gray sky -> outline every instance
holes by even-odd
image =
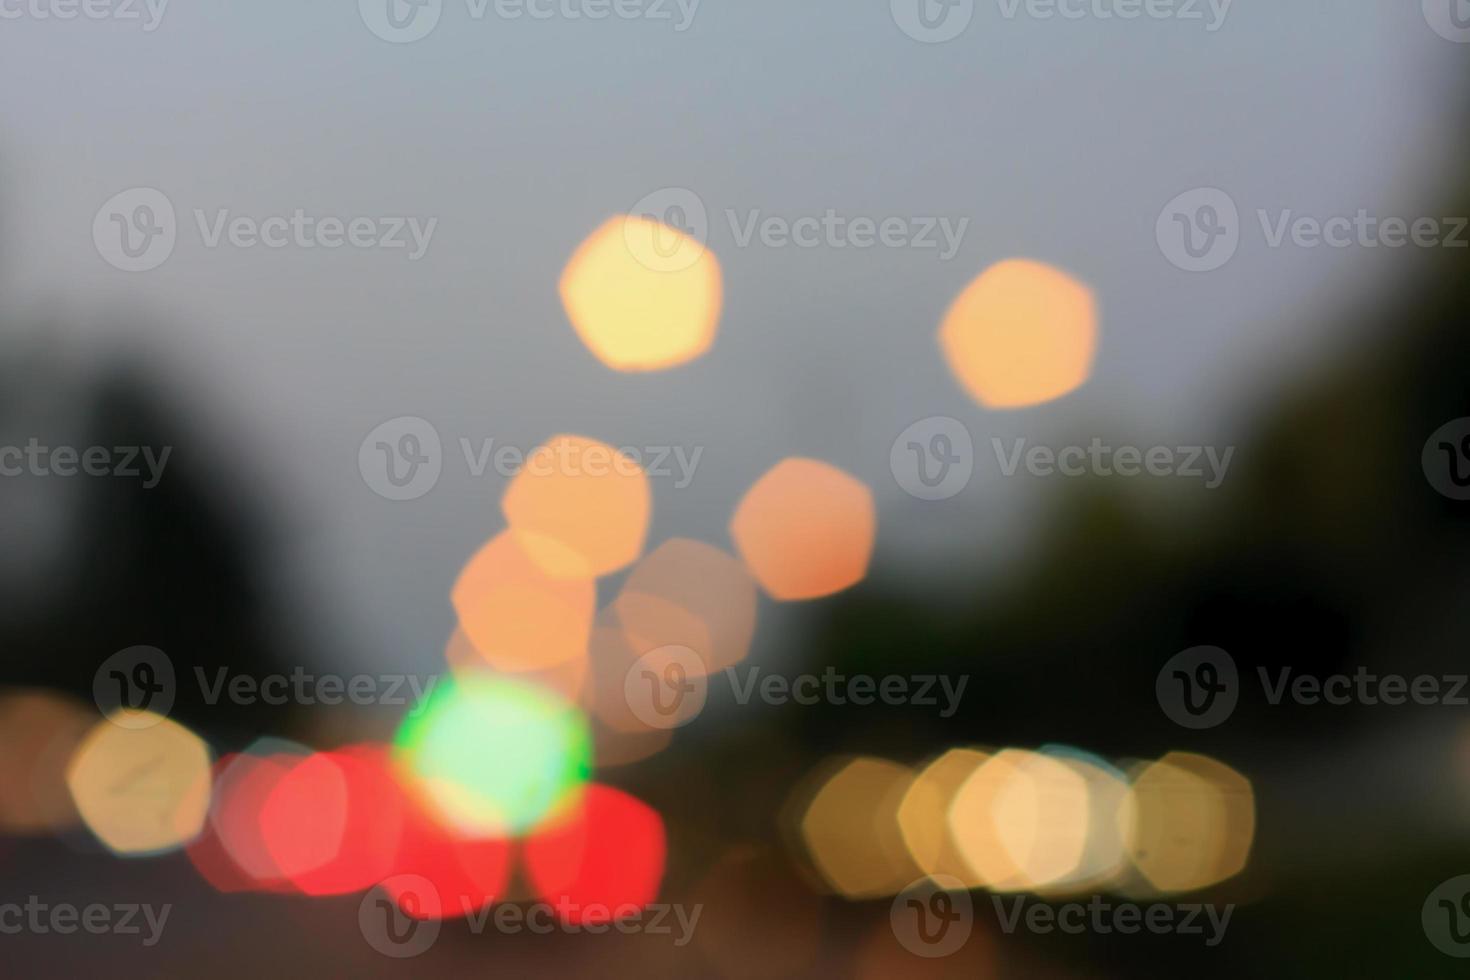
[[[946,44],[921,44],[901,31],[886,0],[703,0],[684,32],[667,20],[506,19],[446,0],[434,32],[412,44],[376,38],[352,2],[167,5],[155,31],[134,20],[0,18],[3,281],[8,308],[61,309],[68,342],[140,346],[184,395],[198,401],[287,528],[281,586],[354,664],[434,669],[452,621],[446,594],[465,556],[499,527],[500,478],[470,476],[458,440],[529,447],[561,430],[622,444],[703,450],[689,487],[656,480],[652,542],[681,533],[727,544],[724,526],[740,492],[783,454],[818,455],[863,476],[880,499],[880,557],[914,571],[1016,544],[1028,501],[1059,482],[1000,478],[990,437],[1058,442],[1102,435],[1146,445],[1222,442],[1262,397],[1344,344],[1348,312],[1413,258],[1413,249],[1268,248],[1255,212],[1420,218],[1452,174],[1464,46],[1437,36],[1416,3],[1236,1],[1213,32],[1205,20],[1007,17],[1001,0],[978,0],[968,29]],[[572,248],[606,218],[666,186],[693,189],[709,210],[709,241],[724,266],[726,305],[718,343],[700,362],[659,375],[615,375],[583,350],[561,312],[555,283]],[[1104,317],[1095,374],[1084,390],[1045,408],[1000,414],[974,406],[950,378],[933,340],[951,298],[990,262],[1017,255],[1055,263],[1096,288]],[[300,209],[314,216],[439,219],[423,259],[388,250],[206,247],[193,211],[267,218]],[[829,207],[844,217],[970,220],[957,254],[945,262],[934,249],[738,246],[728,217],[822,215]],[[924,504],[905,495],[889,471],[889,446],[910,423],[936,414],[959,418],[976,439],[975,478],[955,500]],[[1154,223],[1170,198],[1199,186],[1225,189],[1242,213],[1240,250],[1226,267],[1204,275],[1179,271],[1160,253]],[[359,443],[381,421],[411,415],[431,420],[444,441],[443,476],[428,496],[400,503],[375,496],[357,470]],[[137,186],[162,190],[178,214],[178,243],[154,271],[123,273],[102,260],[92,239],[93,216],[112,195]]]

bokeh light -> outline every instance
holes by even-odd
[[[645,218],[628,216],[611,218],[582,243],[567,264],[560,282],[560,294],[565,310],[580,339],[601,362],[612,369],[629,372],[661,370],[683,364],[703,354],[713,343],[721,312],[723,287],[719,264],[712,252],[697,240],[676,229]]]
[[[292,886],[301,893],[316,896],[344,894],[365,890],[394,873],[403,831],[406,801],[391,772],[387,746],[361,745],[318,756],[298,765],[270,795],[263,816],[263,830],[268,848],[290,878]],[[283,832],[289,832],[289,824],[273,829],[273,817],[289,815],[290,809],[280,799],[293,783],[300,785],[315,777],[320,783],[308,793],[298,788],[289,800],[293,802],[325,796],[325,819],[335,823],[333,808],[335,777],[324,766],[329,763],[340,773],[345,794],[341,828],[329,853],[294,845],[306,858],[322,857],[321,862],[293,874],[276,841]],[[306,825],[323,821],[314,813],[302,813],[302,836],[310,838]],[[302,770],[318,759],[320,776]]]
[[[1060,270],[1034,261],[1015,259],[996,264],[977,277],[955,300],[945,315],[939,334],[940,346],[952,372],[971,396],[982,405],[994,408],[1017,408],[1043,403],[1065,395],[1085,383],[1091,371],[1097,342],[1098,315],[1092,290]]]
[[[1132,862],[1152,887],[1163,893],[1187,892],[1208,887],[1232,877],[1245,867],[1255,835],[1255,807],[1253,790],[1247,778],[1222,763],[1200,755],[1176,752],[1143,767],[1132,785],[1126,806],[1119,818]]]
[[[898,811],[915,774],[906,766],[875,758],[858,758],[845,762],[822,782],[801,816],[800,832],[815,869],[835,892],[849,898],[869,898],[899,893],[920,873],[908,856],[899,827]]]
[[[611,446],[583,436],[557,435],[533,451],[509,485],[502,501],[502,511],[518,544],[545,574],[562,579],[585,579],[609,574],[635,561],[642,550],[651,513],[651,492],[646,474],[637,460]]]
[[[76,750],[67,769],[66,780],[78,812],[91,832],[115,853],[122,855],[152,854],[183,847],[201,831],[210,805],[211,769],[209,750],[201,739],[185,727],[166,718],[135,711],[133,718],[146,722],[146,727],[123,727],[105,719],[97,723]]]
[[[1124,810],[1130,788],[1125,774],[1101,758],[1074,748],[1063,746],[1047,746],[1042,749],[1043,754],[1072,770],[1085,783],[1087,800],[1085,843],[1077,866],[1069,873],[1042,885],[1040,890],[1050,895],[1093,893],[1113,889],[1122,881],[1131,864],[1120,828],[1120,815]]]
[[[406,718],[395,741],[396,766],[419,799],[440,819],[466,836],[504,836],[518,834],[574,802],[591,769],[591,741],[585,719],[568,702],[546,689],[516,678],[489,675],[442,679],[419,716]]]
[[[633,646],[615,608],[609,607],[598,614],[590,645],[590,674],[584,697],[589,709],[610,732],[632,736],[671,731],[695,717],[704,706],[708,681],[698,657],[686,648],[670,647],[640,648]],[[674,700],[665,686],[670,679],[684,691]],[[648,747],[660,747],[657,739],[644,741]],[[668,673],[671,667],[678,671],[674,676]]]
[[[618,789],[600,785],[588,786],[576,806],[526,838],[523,850],[528,876],[541,899],[554,906],[562,920],[574,924],[609,921],[635,915],[657,898],[666,860],[666,842],[663,821],[655,810]]]
[[[537,671],[585,658],[588,635],[596,604],[595,587],[590,580],[553,579],[532,562],[512,534],[505,531],[493,538],[470,559],[454,585],[451,597],[464,636],[488,666],[505,672]]]
[[[975,877],[994,891],[1036,890],[1074,872],[1082,860],[1090,824],[1090,807],[1086,782],[1073,769],[1043,754],[1017,749],[1005,749],[985,761],[966,779],[955,795],[950,812],[951,829],[960,852]]]
[[[13,690],[0,695],[0,764],[0,833],[26,835],[62,831],[77,824],[78,816],[65,780],[66,765],[96,719],[96,713],[68,697],[41,690]]]
[[[307,753],[292,751],[271,751],[272,746],[257,743],[252,750],[222,758],[214,780],[214,799],[209,814],[209,833],[198,849],[190,848],[190,857],[201,874],[221,891],[290,891],[294,889],[281,871],[266,844],[261,819],[266,802],[279,782]],[[223,855],[224,862],[217,860],[217,855]]]
[[[876,512],[871,492],[860,480],[829,464],[811,459],[787,458],[762,476],[746,493],[735,511],[730,530],[742,559],[768,594],[779,600],[813,599],[837,593],[859,582],[866,574],[876,537]]]
[[[260,833],[267,852],[281,877],[295,879],[320,868],[335,858],[341,851],[348,817],[349,794],[346,774],[338,761],[326,754],[316,753],[290,765],[271,788],[262,805],[260,815]]]
[[[581,697],[590,666],[584,638],[579,654],[570,659],[539,669],[514,671],[493,667],[468,638],[462,628],[454,631],[445,647],[445,658],[450,672],[457,677],[464,675],[474,676],[488,674],[495,675],[512,673],[521,679],[556,692],[570,701],[576,701]],[[526,660],[516,660],[523,667]]]
[[[950,820],[950,809],[961,786],[990,756],[985,752],[973,749],[952,749],[928,764],[919,772],[906,792],[898,811],[899,827],[910,857],[918,868],[932,878],[958,881],[972,888],[983,887],[984,881],[975,876],[960,852]]]
[[[411,804],[404,809],[400,845],[393,859],[393,874],[382,881],[382,885],[406,915],[416,919],[456,918],[475,913],[504,897],[510,875],[513,846],[507,838],[464,835],[441,823],[436,814]],[[422,881],[427,881],[433,888],[422,889]]]
[[[739,664],[747,656],[755,628],[757,601],[755,581],[742,563],[732,555],[705,543],[677,537],[665,542],[635,564],[613,606],[633,648],[644,652],[666,646],[682,646],[697,653],[710,673]]]

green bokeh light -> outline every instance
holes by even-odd
[[[467,834],[482,836],[520,835],[575,800],[590,774],[592,752],[589,728],[583,714],[552,691],[527,682],[489,675],[471,678],[442,678],[421,714],[407,719],[398,731],[394,744],[398,764],[432,810],[446,823]]]

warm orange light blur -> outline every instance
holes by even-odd
[[[876,512],[871,492],[860,480],[831,465],[812,459],[788,458],[762,476],[740,501],[731,524],[731,534],[743,559],[763,588],[774,598],[781,600],[813,599],[832,594],[858,583],[866,574],[876,537]]]
[[[986,270],[957,297],[945,316],[939,334],[940,347],[954,375],[975,400],[991,408],[1016,408],[1043,403],[1063,396],[1082,385],[1090,375],[1097,341],[1098,315],[1093,294],[1089,288],[1059,270],[1034,261],[1016,259],[1002,262]]]
[[[702,355],[714,341],[722,304],[722,278],[718,260],[702,243],[678,230],[649,219],[631,216],[610,218],[579,247],[566,266],[559,285],[563,305],[580,339],[606,366],[621,371],[652,371],[678,366]]]
[[[450,594],[465,637],[487,665],[504,672],[538,671],[585,659],[590,626],[595,610],[595,588],[591,580],[553,579],[537,568],[510,533],[502,531],[469,560]],[[464,659],[463,649],[451,655]]]
[[[960,853],[949,818],[950,808],[960,788],[971,775],[991,757],[985,752],[969,749],[953,749],[934,760],[919,773],[907,791],[898,811],[899,827],[910,856],[919,869],[933,878],[958,881],[971,888],[983,887],[985,882],[972,872]]]
[[[1124,837],[1135,866],[1154,889],[1167,893],[1202,889],[1236,875],[1245,867],[1254,837],[1255,809],[1253,792],[1248,780],[1229,766],[1199,755],[1175,752],[1143,768],[1132,785],[1125,810],[1120,817]]]
[[[96,720],[96,713],[64,696],[40,690],[15,690],[0,696],[0,784],[0,833],[28,835],[62,830],[76,824],[78,816],[65,782],[65,769],[76,748]]]
[[[1120,772],[1102,760],[1072,749],[1054,747],[1043,750],[1047,756],[1068,767],[1086,783],[1088,805],[1086,843],[1079,862],[1072,872],[1047,884],[1041,889],[1048,895],[1086,894],[1115,889],[1123,880],[1130,865],[1119,823],[1128,796],[1129,786]]]
[[[126,728],[106,720],[99,722],[77,749],[67,770],[67,783],[77,808],[89,829],[115,853],[127,855],[155,853],[184,846],[200,832],[208,810],[211,790],[211,766],[207,746],[188,729],[163,717],[146,718],[146,727]]]
[[[908,767],[872,757],[851,760],[824,781],[805,810],[801,822],[801,833],[814,867],[834,891],[849,898],[868,898],[896,894],[920,874],[908,856],[899,830],[898,809],[914,775]]]
[[[1089,829],[1090,807],[1086,783],[1075,771],[1052,758],[1025,750],[1007,749],[984,762],[958,789],[950,811],[951,830],[959,850],[974,876],[996,891],[1034,890],[1074,874],[1083,857]]]
[[[583,702],[598,721],[612,733],[643,737],[674,730],[695,717],[704,706],[708,683],[697,656],[683,647],[661,647],[647,650],[633,646],[615,610],[610,607],[598,614],[590,644],[590,668]],[[611,746],[613,758],[642,750],[660,750],[668,742],[652,737]],[[676,699],[662,687],[673,660],[678,658],[679,686],[690,688]]]
[[[519,546],[544,573],[559,579],[591,578],[611,573],[634,561],[642,550],[650,517],[651,493],[646,475],[636,460],[601,442],[575,435],[557,435],[531,453],[507,489],[501,507]]]
[[[755,626],[757,599],[754,579],[736,558],[717,548],[692,539],[671,539],[642,559],[632,571],[613,606],[633,648],[644,651],[674,644],[694,650],[704,662],[708,673],[737,665],[748,653]]]

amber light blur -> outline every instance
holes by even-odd
[[[801,817],[800,831],[816,870],[834,891],[848,898],[869,898],[898,893],[919,874],[906,850],[899,827],[898,811],[915,774],[907,767],[881,759],[857,758],[846,762],[821,783]]]
[[[982,405],[994,408],[1019,408],[1054,400],[1080,387],[1090,375],[1097,343],[1098,315],[1092,291],[1062,271],[1035,261],[1015,259],[996,264],[981,274],[953,301],[940,326],[939,343],[951,370],[968,393]]]
[[[635,565],[613,606],[633,650],[645,652],[666,646],[682,646],[697,652],[709,673],[736,665],[747,657],[755,627],[757,598],[754,578],[737,559],[721,550],[698,541],[676,538],[665,542]]]
[[[594,232],[573,254],[563,273],[559,287],[563,305],[580,339],[603,364],[615,370],[631,372],[661,370],[683,364],[704,354],[714,341],[723,301],[722,275],[717,259],[703,244],[676,229],[646,218],[615,216]]]
[[[203,741],[183,726],[162,717],[133,711],[127,728],[106,720],[100,721],[77,748],[65,774],[75,805],[89,829],[115,853],[126,855],[157,853],[182,847],[200,833],[209,807],[211,792],[211,770],[209,752]]]
[[[39,690],[22,690],[0,695],[0,744],[6,747],[0,754],[0,831],[11,834],[29,835],[63,830],[77,823],[78,815],[65,782],[65,766],[96,719],[95,713],[69,698]]]
[[[805,600],[827,596],[851,587],[865,577],[876,537],[876,510],[871,492],[860,480],[829,464],[814,459],[788,458],[767,472],[747,491],[736,510],[729,529],[742,558],[766,592],[777,600]]]
[[[542,572],[556,579],[585,579],[609,574],[635,561],[642,551],[651,514],[651,492],[647,477],[638,463],[612,446],[582,436],[557,435],[532,452],[505,492],[501,509],[518,544]]]
[[[1132,769],[1133,779],[1100,758],[1069,747],[1050,746],[1039,752],[1011,748],[992,753],[969,749],[950,750],[915,773],[900,764],[878,759],[837,760],[817,770],[810,789],[794,798],[795,816],[807,858],[831,889],[851,899],[897,894],[923,873],[945,888],[1027,891],[1050,896],[1109,891],[1125,894],[1169,894],[1199,890],[1227,880],[1245,868],[1254,836],[1254,798],[1248,781],[1229,767],[1205,757],[1178,752]]]
[[[469,560],[452,589],[451,599],[465,637],[487,666],[508,672],[539,671],[584,658],[595,605],[595,586],[589,579],[554,579],[539,568],[509,531],[496,535]],[[465,651],[455,651],[463,661]]]

